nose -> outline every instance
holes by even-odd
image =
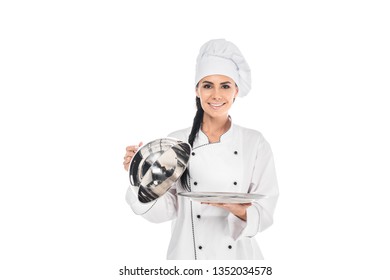
[[[216,100],[220,100],[222,97],[222,93],[220,89],[219,88],[215,88],[213,91],[212,95],[211,97]]]

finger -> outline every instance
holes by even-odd
[[[129,163],[124,162],[123,164],[124,166],[124,168],[127,172],[129,169]]]
[[[248,207],[252,205],[252,203],[241,203],[240,205]]]
[[[136,152],[134,151],[127,151],[125,155],[125,157],[133,157],[134,156]]]
[[[248,203],[244,205],[247,209],[248,208],[253,205],[252,204],[252,203]]]
[[[226,208],[226,204],[222,203],[214,203],[206,202],[202,202],[200,203],[208,205],[222,208]]]
[[[222,205],[226,203],[215,202],[211,202],[203,201],[205,202],[201,202],[201,204],[209,204],[212,205],[210,204],[215,205]]]
[[[133,150],[138,150],[141,145],[142,147],[142,142],[141,142],[137,145],[131,145],[126,147],[126,150],[130,150],[135,151]]]
[[[134,151],[138,149],[138,146],[134,145],[130,146],[128,146],[126,147],[126,151]]]

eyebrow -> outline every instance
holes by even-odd
[[[229,81],[224,82],[220,83],[221,85],[230,84],[232,83]],[[213,82],[207,81],[203,81],[202,84],[206,83],[209,84],[215,84]]]

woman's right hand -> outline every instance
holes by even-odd
[[[130,162],[132,158],[137,151],[143,144],[144,143],[140,142],[137,147],[136,145],[128,146],[126,148],[126,153],[124,157],[123,165],[125,170],[128,171],[129,169]]]

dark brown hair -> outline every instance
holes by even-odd
[[[196,96],[196,103],[197,111],[193,121],[193,124],[190,135],[189,134],[188,142],[191,146],[193,148],[194,141],[197,136],[202,124],[204,112],[203,108],[201,106],[200,98]],[[190,175],[188,169],[189,168],[187,168],[180,178],[180,181],[183,188],[188,191],[191,191],[191,188],[189,182]]]

